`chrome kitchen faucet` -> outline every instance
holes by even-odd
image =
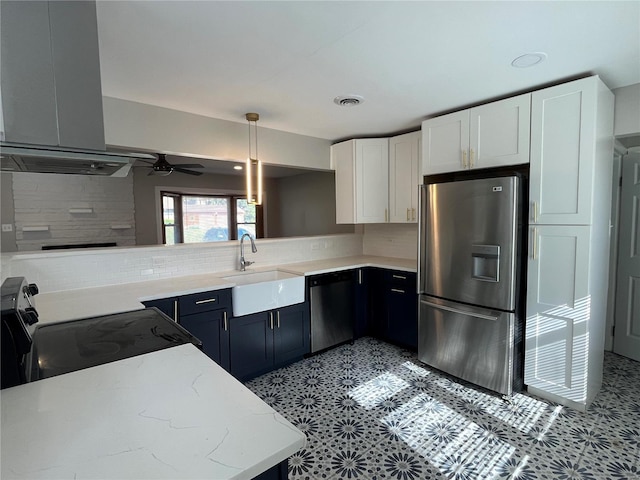
[[[244,257],[244,247],[243,242],[245,237],[248,237],[251,243],[251,249],[253,253],[257,253],[257,248],[254,241],[253,237],[248,233],[242,235],[240,242],[240,271],[245,271],[247,267],[255,262],[250,261],[246,261]]]

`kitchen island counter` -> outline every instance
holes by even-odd
[[[2,479],[95,478],[133,479],[146,478],[185,479],[189,478],[250,479],[284,460],[304,446],[305,438],[301,432],[191,344],[171,348],[2,390],[1,396],[2,442]]]

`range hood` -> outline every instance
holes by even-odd
[[[1,0],[0,5],[0,156],[2,171],[119,176],[126,176],[136,159],[155,161],[155,157],[147,154],[107,152],[105,141],[98,44],[96,6],[94,1],[39,1]]]
[[[116,153],[104,151],[77,150],[71,149],[58,149],[51,147],[42,147],[0,142],[0,163],[2,171],[95,175],[118,177],[126,177],[136,159],[144,159],[156,161],[156,157],[150,155],[133,153]]]

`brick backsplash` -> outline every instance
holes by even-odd
[[[37,283],[42,293],[135,282],[195,274],[223,272],[237,269],[239,250],[239,242],[224,242],[217,244],[201,244],[85,250],[6,254],[2,254],[2,280],[10,276],[24,276],[31,282]],[[247,253],[247,259],[257,262],[253,266],[260,267],[363,254],[363,237],[360,233],[335,235],[257,240],[258,253]]]
[[[42,246],[93,243],[115,242],[119,246],[133,246],[136,242],[134,212],[133,175],[121,178],[81,175],[59,175],[13,172],[13,195],[15,214],[16,242],[18,251],[29,251],[40,250]],[[34,227],[47,227],[46,231],[28,231]]]

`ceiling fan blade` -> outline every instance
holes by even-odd
[[[182,173],[198,176],[202,175],[203,172],[199,172],[181,168],[176,166],[174,166],[174,171],[176,171]]]
[[[200,164],[172,164],[173,166],[181,168],[204,168],[204,166]]]

